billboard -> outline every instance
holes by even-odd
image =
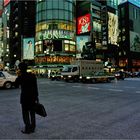
[[[23,59],[31,60],[34,59],[34,38],[24,38],[23,41]]]
[[[86,14],[86,15],[79,17],[78,16],[77,23],[77,34],[80,34],[88,32],[91,30],[90,19],[91,21],[90,17],[90,14]]]
[[[11,0],[4,0],[4,6],[8,5],[10,1]]]
[[[135,32],[130,31],[130,51],[135,52],[140,52],[140,34]]]
[[[118,24],[118,16],[112,13],[108,12],[108,42],[111,44],[117,45],[118,35],[119,35]]]
[[[129,2],[133,4],[138,7],[140,7],[140,0],[119,0],[119,4],[126,3],[124,2]]]
[[[89,42],[89,38],[91,37],[87,36],[78,36],[76,37],[77,45],[77,53],[82,53],[83,51],[83,46],[85,46],[85,43],[88,42]]]

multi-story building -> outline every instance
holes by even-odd
[[[88,24],[89,25],[87,29],[86,31],[84,30],[83,32],[79,32],[80,29],[81,31],[80,27],[83,28],[83,26],[79,26],[79,24],[77,24],[77,47],[82,51],[84,45],[91,46],[89,47],[93,48],[93,54],[92,54],[90,59],[94,59],[103,60],[105,63],[106,61],[109,62],[107,63],[112,65],[112,67],[116,67],[117,62],[118,42],[118,36],[119,32],[118,27],[118,21],[117,2],[119,1],[115,0],[107,1],[108,0],[101,1],[103,0],[89,0],[85,1],[77,1],[77,23],[81,22],[83,19],[84,23],[86,18],[86,21],[88,18],[88,22],[86,24],[85,22],[85,27]],[[82,52],[83,53],[81,53],[86,54]]]
[[[2,42],[3,35],[2,22],[2,18],[3,6],[3,2],[4,1],[0,0],[0,69],[4,68],[3,67],[3,40]]]
[[[139,26],[140,20],[140,2],[139,0],[135,1],[131,0],[130,0],[123,1],[122,0],[118,8],[119,10],[119,28],[120,32],[119,37],[119,59],[118,63],[119,67],[125,70],[132,71],[136,71],[140,70],[140,30]]]
[[[26,41],[34,40],[35,32],[35,1],[24,1],[17,0],[13,1],[3,1],[5,2],[4,4],[3,21],[3,25],[4,33],[3,37],[4,47],[4,54],[3,59],[5,63],[5,65],[10,66],[8,67],[13,68],[15,64],[18,60],[20,61],[24,59],[30,62],[34,61],[34,57],[24,57],[25,53],[27,52],[26,47],[28,44],[28,42]],[[32,49],[34,49],[33,46]]]
[[[9,2],[11,1],[3,1],[3,6],[2,19],[2,23],[3,27],[2,25],[3,30],[2,39],[3,45],[2,60],[3,61],[5,66],[9,67],[10,63],[10,59],[9,54],[10,54],[9,49],[9,19],[10,11],[10,7]]]
[[[37,68],[38,66],[38,72],[44,73],[55,70],[58,71],[62,68],[63,65],[68,64],[69,64],[71,60],[75,58],[76,50],[76,46],[75,39],[76,35],[75,34],[76,29],[75,12],[75,4],[74,0],[62,0],[64,1],[58,0],[49,0],[45,1],[37,1],[36,6],[36,25],[35,46],[35,63]]]

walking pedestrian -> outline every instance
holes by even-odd
[[[27,66],[25,62],[21,62],[19,65],[20,74],[18,76],[16,80],[16,83],[15,83],[17,87],[21,86],[21,90],[20,101],[22,110],[22,114],[24,125],[25,123],[25,128],[22,130],[21,131],[22,133],[29,134],[34,132],[36,127],[36,123],[34,107],[36,102],[38,102],[38,93],[37,80],[35,74],[31,73],[28,73],[27,70]]]

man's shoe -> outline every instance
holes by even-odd
[[[31,129],[30,132],[30,133],[34,133],[35,131],[35,129]]]
[[[30,134],[31,132],[32,131],[22,130],[20,131],[24,134]]]

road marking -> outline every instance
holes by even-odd
[[[76,87],[80,88],[82,86],[73,86],[71,87]]]
[[[99,90],[101,88],[93,87],[88,87],[88,89],[94,89]]]
[[[140,78],[127,78],[124,80],[136,81],[140,81]]]
[[[56,84],[59,86],[65,86],[65,84]]]
[[[140,93],[140,91],[136,91],[136,93]]]
[[[135,87],[130,87],[126,86],[123,88],[137,88]]]
[[[119,92],[117,91],[121,92],[124,90],[114,89],[109,89],[108,90],[112,91],[116,91]]]

